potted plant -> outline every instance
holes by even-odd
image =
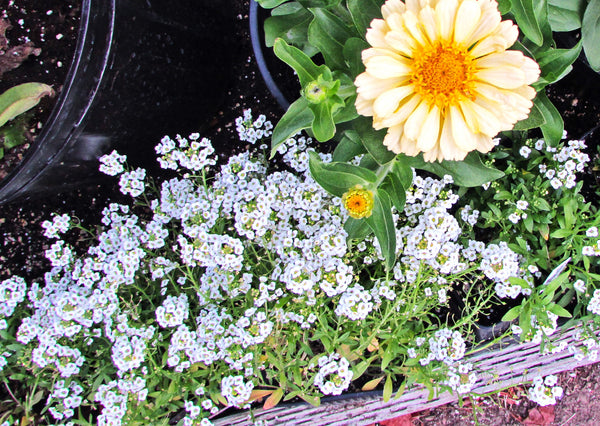
[[[67,77],[52,114],[26,156],[16,170],[0,182],[0,203],[31,197],[37,194],[67,190],[100,179],[95,166],[98,157],[115,148],[135,154],[141,165],[152,155],[152,147],[145,142],[179,126],[190,131],[198,127],[204,117],[215,111],[228,78],[230,57],[227,53],[232,37],[220,33],[229,19],[222,9],[213,5],[188,2],[174,9],[164,2],[82,0],[78,43]]]

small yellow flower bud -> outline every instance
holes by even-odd
[[[373,192],[364,188],[360,185],[356,185],[347,192],[343,194],[342,199],[343,205],[351,217],[357,219],[368,217],[372,214],[374,199]]]

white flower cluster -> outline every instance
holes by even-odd
[[[573,342],[582,342],[581,346],[573,344],[568,346],[569,353],[572,354],[577,361],[581,361],[587,357],[590,361],[594,362],[599,359],[600,351],[600,343],[595,333],[591,330],[587,328],[577,330],[573,338]]]
[[[6,319],[12,316],[13,313],[18,304],[22,302],[25,298],[27,293],[27,283],[22,277],[14,276],[5,280],[0,283],[0,330],[6,329],[8,325]]]
[[[523,273],[520,267],[521,260],[520,256],[513,252],[504,241],[498,244],[489,244],[481,253],[481,257],[480,270],[491,280],[497,283],[495,285],[496,294],[502,298],[509,297],[514,299],[521,294],[527,295],[531,294],[531,286],[526,287],[516,284],[511,284],[508,278],[515,277],[521,277]]]
[[[59,238],[59,235],[68,231],[70,227],[70,223],[71,219],[69,215],[65,214],[59,215],[55,214],[52,221],[43,221],[41,226],[45,229],[44,236],[47,238]]]
[[[216,160],[213,155],[215,151],[208,139],[204,138],[200,139],[199,133],[194,133],[189,136],[189,140],[178,135],[176,137],[176,142],[166,135],[155,148],[156,153],[160,156],[157,159],[162,169],[168,169],[177,170],[181,168],[196,172],[216,164]]]
[[[593,294],[588,304],[587,309],[591,312],[596,315],[600,315],[600,289],[596,289]]]
[[[82,387],[77,381],[71,381],[67,386],[65,380],[58,380],[54,385],[53,391],[49,396],[46,405],[49,407],[48,410],[55,420],[63,420],[74,416],[74,409],[78,408],[82,403],[83,399],[81,395],[84,392]],[[51,404],[59,400],[62,403],[52,406]]]
[[[121,193],[125,194],[129,194],[133,197],[138,197],[143,193],[145,189],[145,185],[144,180],[146,176],[146,170],[139,168],[128,172],[123,173],[120,178],[119,184]]]
[[[557,385],[558,380],[556,376],[552,375],[549,375],[544,378],[540,376],[535,377],[528,393],[528,397],[531,401],[535,402],[541,406],[554,405],[557,399],[563,398],[563,388]]]
[[[237,376],[227,376],[222,378],[221,383],[221,394],[227,401],[230,406],[243,407],[248,401],[254,386],[252,382],[244,382],[244,376],[239,375]]]
[[[338,354],[335,353],[328,356],[321,356],[318,361],[319,370],[315,376],[314,383],[321,391],[325,395],[338,395],[348,388],[353,376],[353,372],[349,367],[349,362]]]
[[[434,368],[441,367],[446,377],[440,384],[448,386],[459,394],[469,393],[476,383],[477,379],[477,375],[473,371],[473,364],[461,361],[464,357],[466,349],[466,344],[460,332],[451,330],[446,327],[435,332],[429,338],[420,336],[415,339],[415,346],[411,347],[407,349],[407,354],[410,358],[418,360],[419,364],[423,366],[434,365]]]
[[[567,145],[558,150],[550,145],[545,148],[547,152],[553,153],[552,158],[554,164],[550,164],[543,162],[539,164],[539,171],[550,181],[550,185],[556,190],[564,186],[569,189],[575,187],[576,183],[576,173],[583,171],[590,160],[589,156],[581,150],[586,148],[585,141],[574,140],[570,140]],[[543,150],[545,146],[545,141],[540,139],[535,144],[535,148],[539,151]]]
[[[272,123],[266,119],[265,115],[261,114],[257,119],[253,121],[251,109],[246,109],[243,113],[243,117],[238,117],[235,122],[240,141],[254,144],[264,138],[271,136],[273,127]]]
[[[181,325],[188,318],[189,312],[189,305],[187,295],[183,293],[178,296],[180,297],[168,296],[163,302],[163,304],[156,309],[156,319],[159,325],[164,328],[175,327]]]
[[[107,154],[99,158],[100,163],[99,170],[104,173],[110,176],[116,176],[124,171],[124,167],[123,165],[126,160],[126,156],[120,155],[117,151],[113,150],[110,154]]]
[[[540,343],[544,337],[547,337],[555,333],[558,327],[557,321],[559,316],[547,310],[547,321],[540,322],[536,316],[532,314],[530,322],[531,326],[526,336],[521,336],[523,332],[521,327],[513,324],[511,327],[512,333],[521,337],[521,341],[526,342],[530,341],[536,344]],[[552,352],[558,352],[566,348],[558,346],[560,347],[553,348]]]

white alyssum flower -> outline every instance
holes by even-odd
[[[545,379],[540,376],[535,377],[533,381],[532,386],[529,390],[528,395],[530,400],[537,403],[542,406],[552,405],[556,404],[556,400],[561,398],[563,394],[563,388],[557,385],[557,377],[553,375],[548,375]]]
[[[328,356],[321,356],[318,361],[319,369],[314,379],[314,383],[321,391],[325,395],[338,395],[348,388],[353,376],[353,372],[349,367],[349,362],[338,354],[335,353]]]

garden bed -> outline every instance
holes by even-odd
[[[386,420],[430,409],[461,400],[457,395],[445,392],[434,396],[420,384],[412,388],[408,388],[399,396],[394,395],[388,402],[384,401],[381,392],[366,392],[328,399],[323,399],[320,406],[316,407],[306,403],[285,404],[268,410],[256,408],[248,412],[242,412],[215,419],[213,423],[220,426],[231,425],[251,425],[258,421],[272,422],[276,424],[297,425],[306,425],[315,424],[315,419],[319,419],[319,424],[342,426],[355,426],[370,425]],[[531,381],[537,376],[553,375],[597,362],[588,358],[577,360],[567,351],[542,355],[538,344],[528,343],[522,344],[509,337],[491,347],[477,350],[467,358],[482,368],[478,375],[478,380],[472,391],[472,397],[489,394]],[[581,327],[575,326],[562,331],[551,339],[554,345],[568,344],[580,349],[584,346],[574,338]]]
[[[167,292],[158,294],[158,281],[154,278],[147,282],[143,281],[139,288],[122,287],[123,295],[120,299],[123,303],[122,309],[131,309],[133,313],[127,318],[120,317],[119,333],[125,333],[118,336],[119,344],[126,345],[125,340],[139,343],[145,339],[149,329],[154,327],[162,333],[160,337],[148,344],[152,349],[148,350],[143,356],[154,357],[158,351],[164,351],[152,360],[150,374],[142,369],[136,379],[148,380],[148,387],[154,386],[148,394],[137,388],[131,392],[129,404],[138,416],[143,417],[140,410],[148,410],[145,415],[156,412],[163,406],[166,411],[158,413],[163,417],[167,417],[174,423],[181,419],[186,413],[182,410],[182,397],[186,402],[186,411],[192,414],[203,398],[205,405],[210,405],[213,409],[217,405],[231,405],[224,400],[224,396],[213,389],[210,397],[201,398],[199,393],[194,393],[194,387],[199,384],[193,381],[197,377],[206,382],[207,387],[218,381],[215,377],[223,378],[226,374],[228,379],[233,374],[239,374],[229,370],[222,369],[214,376],[205,377],[204,368],[197,367],[202,363],[197,363],[187,370],[181,363],[184,374],[178,374],[172,370],[179,367],[179,361],[172,357],[170,348],[168,344],[169,335],[178,324],[165,317],[161,317],[160,325],[154,325],[158,316],[158,306],[173,306],[173,297],[167,301],[164,297]],[[0,216],[5,219],[0,221],[0,229],[7,238],[3,241],[4,247],[2,255],[6,266],[1,273],[8,277],[15,275],[22,275],[32,282],[39,279],[48,267],[46,261],[42,259],[43,252],[52,246],[49,257],[53,258],[53,262],[58,265],[61,261],[57,254],[59,250],[52,242],[48,242],[42,235],[43,231],[39,226],[42,221],[50,218],[47,211],[41,213],[40,209],[62,213],[66,210],[71,212],[70,216],[77,217],[82,221],[77,223],[89,228],[95,228],[100,221],[100,212],[108,202],[117,200],[123,203],[128,203],[125,197],[116,190],[112,191],[106,187],[86,190],[63,197],[57,200],[43,199],[38,206],[23,204],[17,204],[0,208]],[[518,344],[512,339],[504,340],[495,346],[475,351],[460,361],[466,363],[473,362],[476,366],[474,372],[478,375],[471,390],[473,394],[492,392],[516,384],[531,380],[534,376],[551,374],[587,364],[587,360],[576,361],[573,351],[582,344],[580,340],[575,338],[579,328],[568,328],[558,332],[545,344],[560,346],[564,343],[570,343],[571,351],[566,350],[550,355],[539,355],[539,343],[530,343]],[[416,385],[409,386],[397,400],[392,399],[384,403],[381,392],[367,392],[356,395],[357,401],[349,401],[344,395],[330,399],[324,396],[319,407],[314,407],[305,403],[290,405],[282,403],[273,409],[264,411],[260,409],[253,410],[254,420],[271,420],[277,423],[300,424],[314,424],[316,419],[323,424],[368,424],[385,419],[418,411],[457,399],[448,393],[443,393],[429,400],[430,392]],[[212,139],[217,151],[221,156],[219,165],[227,163],[227,159],[232,157],[239,152],[244,152],[253,141],[248,128],[243,132],[247,137],[236,145],[231,145],[234,138],[235,117],[244,115],[244,109],[253,108],[255,116],[261,113],[267,113],[268,118],[273,119],[277,117],[278,111],[274,100],[269,97],[263,84],[257,76],[255,65],[249,57],[248,40],[241,44],[237,59],[235,70],[237,81],[233,82],[229,92],[233,106],[229,108],[222,108],[200,135]],[[359,344],[345,337],[332,328],[331,335],[346,342],[346,349],[341,344],[339,349],[329,339],[327,334],[319,336],[306,335],[310,342],[299,337],[303,330],[312,327],[294,329],[288,334],[284,333],[273,336],[271,340],[266,342],[264,347],[274,349],[265,351],[275,356],[286,351],[285,342],[281,342],[282,336],[290,337],[294,336],[304,352],[298,361],[305,363],[292,366],[298,369],[298,376],[288,373],[285,366],[281,366],[279,374],[289,375],[289,381],[298,382],[297,378],[310,373],[314,366],[308,363],[307,357],[316,354],[313,361],[317,362],[317,356],[326,352],[330,354],[327,358],[340,363],[341,368],[340,353],[352,361],[355,368],[361,357],[367,358],[371,354],[385,357],[385,350],[379,351],[379,344],[386,344],[385,349],[393,348],[392,343],[388,344],[389,334],[369,342],[367,336],[363,336],[364,332],[372,330],[379,332],[376,321],[369,319],[362,326],[358,325],[354,328],[354,334],[364,341]],[[113,361],[107,361],[103,365],[107,374],[93,384],[96,395],[104,392],[105,396],[110,392],[120,395],[116,389],[117,377],[129,377],[132,382],[127,382],[122,386],[138,386],[133,382],[134,374],[138,374],[138,367],[127,366],[127,361],[135,364],[136,360],[124,360],[125,356],[118,355],[117,345],[102,345],[98,344],[93,355],[87,355],[90,365],[97,360],[108,360],[112,357]],[[588,130],[581,126],[587,126],[598,117],[598,110],[592,99],[589,103],[585,98],[588,93],[574,92],[573,85],[577,86],[578,80],[573,80],[561,89],[557,84],[557,92],[553,94],[554,98],[560,101],[564,101],[567,129],[573,133],[573,137],[578,137]],[[257,294],[258,288],[239,290],[223,287],[223,291],[231,292],[232,304],[226,297],[223,301],[223,306],[231,308],[232,312],[244,303],[254,302],[243,297],[246,291],[253,291]],[[84,230],[77,234],[71,234],[68,239],[74,246],[76,251],[83,252],[88,248],[90,237]],[[381,379],[381,371],[376,368],[368,369],[364,379],[357,384],[353,384],[355,389],[373,382],[367,379],[379,380],[379,388],[383,387],[384,383]],[[247,35],[245,18],[247,3],[236,2],[236,12],[241,12],[235,27],[241,34]],[[216,424],[246,424],[250,421],[247,412],[219,419],[214,420]],[[267,256],[272,262],[271,253],[265,254],[268,250],[260,251],[265,247],[255,246],[256,251],[252,254],[258,262],[255,269],[247,269],[252,273],[260,269],[264,271],[268,262],[259,262]],[[388,388],[387,381],[392,385],[395,392],[402,379],[402,370],[394,371],[394,380],[389,373],[385,387]],[[170,298],[172,294],[186,295],[180,286],[175,285],[175,276],[172,283],[165,283],[165,289],[169,287],[168,293]],[[332,299],[330,303],[323,305],[323,312],[334,312],[331,307],[334,303],[339,304],[340,294],[328,296]],[[98,411],[84,407],[82,411],[84,417],[90,421],[97,419]],[[300,310],[303,304],[294,300],[299,294],[296,288],[290,290],[287,304],[297,303]],[[304,394],[299,393],[299,398],[311,399],[318,398],[318,394],[313,389]],[[188,275],[194,285],[198,285],[203,272],[196,274],[197,270]],[[591,137],[588,141],[588,154],[593,157],[597,144]],[[136,213],[140,210],[140,221],[145,221],[149,219],[148,211],[138,207],[134,208]],[[201,293],[195,294],[191,287],[185,287],[191,296],[187,300],[197,303],[196,299]],[[295,203],[302,204],[307,211],[313,207],[304,199],[298,198]],[[199,303],[210,306],[210,297],[203,293]],[[88,375],[82,374],[81,381],[86,380],[98,370],[94,368],[89,368]],[[377,262],[381,260],[371,245],[373,240],[369,240],[369,250],[373,249],[371,253]],[[263,381],[272,371],[256,373],[256,377]],[[310,190],[306,196],[312,196],[318,192],[318,187],[309,185]],[[189,232],[188,223],[183,223],[185,232],[178,228],[177,236]],[[588,182],[595,182],[595,173],[589,173],[585,176]],[[39,402],[33,413],[37,416],[42,409],[43,402]],[[154,298],[139,299],[139,294],[149,292]],[[331,200],[329,205],[334,212],[339,206],[336,201]],[[122,239],[132,243],[121,233],[119,239],[109,239],[117,244]],[[412,357],[408,351],[397,356],[406,360]],[[221,229],[223,236],[227,235],[222,229],[233,232],[234,226],[230,224],[225,228]],[[127,182],[120,187],[133,195],[133,189],[127,186]],[[384,300],[384,307],[392,310],[396,307]],[[294,181],[293,189],[299,187],[307,182]],[[113,220],[119,221],[119,214],[113,209]],[[60,398],[57,397],[51,401],[60,408]],[[414,336],[410,336],[403,344],[408,346]],[[404,294],[403,286],[396,286],[400,294]],[[274,387],[269,380],[275,376],[267,377],[267,386]],[[339,317],[353,315],[345,310]],[[349,249],[346,259],[356,254]],[[13,385],[20,379],[16,375],[11,381]],[[95,397],[94,393],[89,393],[88,398],[89,402]],[[55,287],[47,291],[59,293],[60,290]],[[175,240],[171,240],[169,247],[176,247]],[[148,242],[141,239],[134,244],[144,244]],[[229,250],[233,250],[230,245],[224,249],[222,254]],[[99,392],[97,385],[101,383],[104,390]],[[129,221],[127,226],[132,229],[136,226]],[[236,394],[230,391],[227,396],[234,398]],[[388,366],[390,370],[398,366],[393,363]],[[107,382],[114,376],[115,380],[109,386]],[[319,192],[321,199],[330,196]],[[465,286],[461,291],[470,292],[469,287]],[[249,128],[253,127],[252,120],[248,118]],[[129,182],[138,180],[128,175]],[[233,191],[228,195],[238,197],[237,193]],[[103,315],[101,309],[93,315]],[[41,312],[45,309],[42,305],[37,307]],[[297,360],[292,357],[288,362],[293,363]],[[27,376],[22,376],[20,380],[29,380]],[[147,403],[141,402],[147,398],[152,401]],[[106,339],[115,339],[114,333]],[[203,256],[204,261],[208,264],[210,260]],[[236,404],[241,405],[245,402],[237,400]],[[199,140],[197,135],[189,140]],[[575,118],[580,124],[572,124]],[[86,351],[85,346],[81,344],[81,350]],[[263,356],[263,352],[257,352],[257,356]],[[166,141],[163,149],[168,151]],[[49,312],[47,316],[51,317],[55,313]],[[424,319],[431,320],[435,314]],[[593,197],[594,192],[592,189],[589,196]],[[24,394],[18,394],[19,398],[24,398]],[[62,343],[68,342],[69,338],[65,338]],[[230,169],[235,171],[235,163]],[[240,324],[245,319],[240,316]],[[298,151],[299,158],[304,154]],[[168,366],[165,365],[168,353]],[[260,184],[253,182],[255,188]],[[259,119],[263,125],[265,119]],[[105,222],[109,221],[105,213]],[[231,353],[235,356],[235,347]],[[369,280],[362,282],[368,285]],[[478,281],[483,273],[479,273]],[[202,221],[198,216],[195,220]],[[110,161],[105,159],[105,165]],[[453,323],[460,321],[459,317]],[[108,397],[102,403],[107,403]],[[41,335],[36,338],[44,339]],[[506,150],[506,146],[499,148]],[[355,346],[350,349],[349,344]],[[365,278],[365,273],[360,278]],[[382,306],[381,299],[378,303]],[[357,349],[354,354],[352,349]],[[88,368],[87,364],[82,368]],[[377,273],[382,274],[380,269]],[[293,353],[287,352],[288,356]],[[258,124],[256,128],[262,127]],[[263,175],[264,180],[268,178]],[[253,207],[249,205],[248,210]],[[77,324],[70,324],[77,327]],[[187,148],[182,145],[182,149]],[[415,300],[419,301],[418,296]],[[362,349],[358,350],[359,345]],[[339,214],[339,210],[335,214]]]

